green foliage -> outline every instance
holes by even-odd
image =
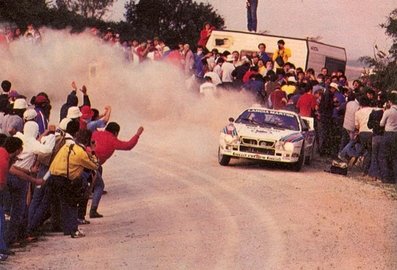
[[[60,9],[66,9],[73,12],[81,15],[85,18],[89,18],[102,19],[105,14],[109,11],[109,9],[113,4],[115,0],[56,0],[56,6]]]
[[[21,26],[26,26],[29,22],[33,22],[37,25],[42,25],[46,23],[48,9],[47,4],[45,0],[38,0],[34,1],[30,0],[17,0],[19,1],[11,0],[0,0],[0,20],[4,22],[11,22]]]
[[[101,19],[103,15],[100,10],[104,12],[113,4],[114,0],[4,0],[0,0],[0,22],[5,22],[15,24],[23,30],[26,28],[27,24],[32,23],[37,27],[45,26],[56,29],[62,29],[70,27],[72,32],[79,32],[88,27],[96,27],[103,31],[110,26],[116,32],[120,33],[122,40],[128,40],[132,38],[143,40],[157,36],[163,39],[170,45],[175,45],[179,42],[185,42],[193,45],[197,43],[200,31],[205,22],[209,22],[217,28],[221,30],[224,26],[224,19],[215,12],[210,4],[206,3],[197,3],[192,0],[151,0],[129,1],[126,5],[125,22],[106,22]],[[94,5],[87,9],[86,3],[98,3]]]
[[[198,40],[200,31],[202,29],[205,22],[209,22],[217,28],[221,30],[224,26],[224,19],[215,12],[210,4],[206,3],[197,3],[191,0],[140,0],[137,4],[135,0],[130,0],[125,6],[126,10],[125,17],[127,22],[134,27],[135,38],[142,39],[152,38],[157,36],[163,39],[173,46],[181,41],[192,44],[196,44]]]
[[[393,42],[392,46],[387,53],[380,51],[375,45],[375,51],[373,57],[366,56],[360,58],[360,61],[372,68],[374,72],[370,75],[370,79],[373,85],[379,89],[384,90],[397,90],[397,23],[397,9],[392,11],[387,19],[386,23],[381,24],[380,26],[385,29],[385,33],[392,38]]]

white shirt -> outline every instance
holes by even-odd
[[[222,75],[222,71],[221,64],[220,66],[219,64],[215,66],[213,70],[213,72],[215,72],[219,77],[220,79]]]
[[[222,72],[222,82],[233,82],[233,78],[232,73],[234,71],[235,67],[232,63],[228,62],[224,62],[221,68]]]
[[[397,132],[397,105],[392,105],[391,108],[385,111],[381,120],[380,125],[380,126],[385,127],[385,131],[390,132]]]
[[[201,85],[200,86],[200,93],[206,95],[210,94],[208,95],[214,94],[215,90],[216,92],[216,88],[215,84],[214,84],[210,82],[206,82]]]
[[[344,128],[349,131],[354,131],[355,129],[355,114],[360,108],[359,104],[357,100],[352,100],[354,101],[349,101],[346,105],[346,109],[344,118],[343,127]]]
[[[207,76],[211,78],[212,79],[212,83],[217,86],[218,85],[222,83],[222,82],[219,76],[216,72],[210,71],[212,72],[206,72],[204,75],[204,77],[208,77]]]
[[[365,107],[360,109],[355,113],[355,126],[358,127],[359,133],[364,132],[371,132],[372,134],[372,129],[369,129],[367,124],[368,124],[369,117],[370,113],[376,108],[369,107]]]
[[[45,140],[47,143],[41,143],[36,139],[38,134],[38,126],[36,122],[32,121],[25,122],[24,130],[24,134],[19,132],[14,136],[20,138],[23,142],[23,149],[22,153],[18,155],[18,160],[13,164],[17,167],[22,169],[29,170],[34,165],[36,158],[37,154],[51,154],[55,143],[55,136],[53,135]]]

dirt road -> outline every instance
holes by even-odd
[[[234,161],[227,167],[218,166],[216,158],[216,137],[201,141],[203,147],[190,148],[196,138],[173,138],[186,146],[176,147],[167,139],[154,141],[155,136],[145,135],[132,153],[118,153],[105,166],[105,183],[109,194],[103,197],[99,211],[106,216],[102,219],[91,220],[91,225],[81,226],[87,236],[82,239],[73,239],[59,235],[47,235],[39,242],[19,251],[0,267],[6,269],[210,269],[397,269],[396,250],[396,202],[384,188],[323,172],[320,168],[306,168],[298,173],[245,161]]]

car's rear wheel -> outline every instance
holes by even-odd
[[[219,164],[223,166],[227,166],[229,164],[231,157],[226,155],[222,155],[220,151],[220,148],[218,148],[218,160]]]

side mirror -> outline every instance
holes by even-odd
[[[302,127],[302,131],[306,132],[310,130],[309,129],[308,127]]]
[[[228,120],[230,121],[228,122],[234,122],[236,120],[232,117],[231,116]]]

